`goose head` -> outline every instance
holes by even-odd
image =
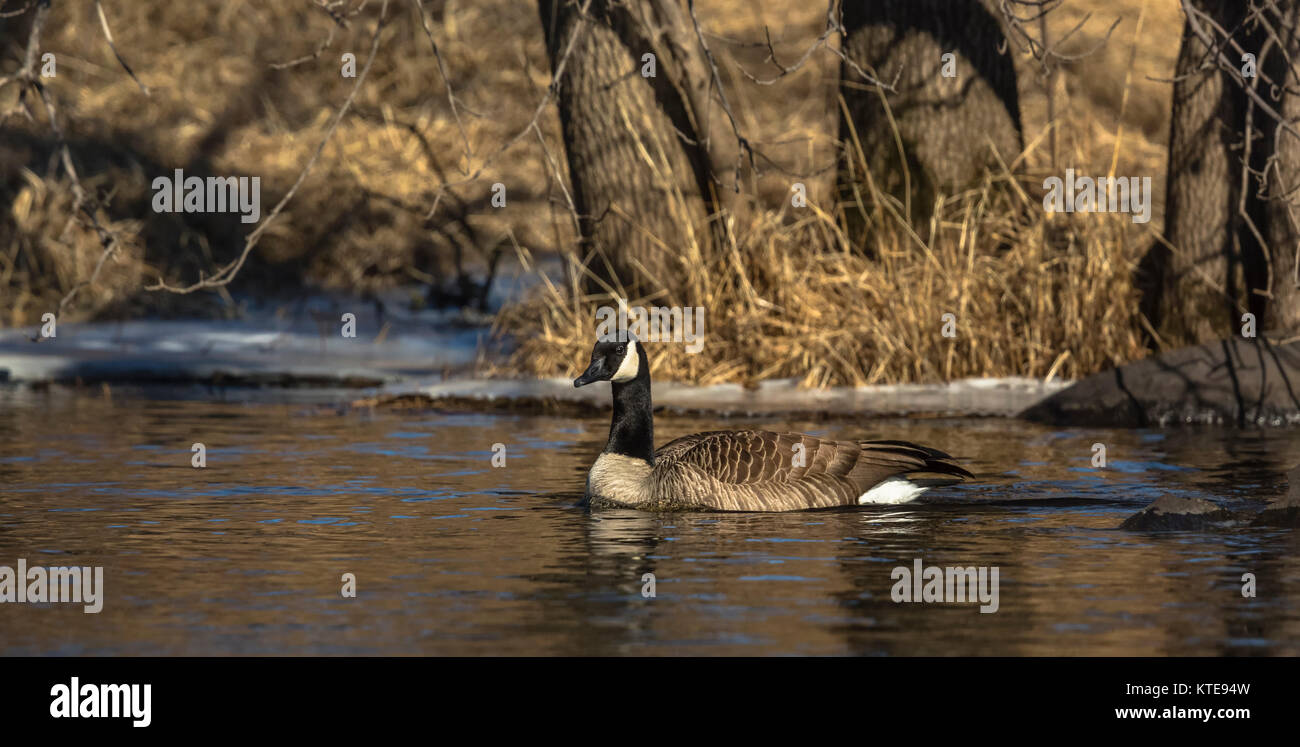
[[[599,381],[610,381],[616,383],[625,383],[636,379],[641,372],[643,356],[638,349],[639,343],[629,335],[626,341],[608,340],[598,341],[593,348],[589,366],[583,374],[574,380],[574,386],[579,387]]]

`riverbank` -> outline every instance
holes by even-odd
[[[344,306],[320,298],[316,303],[289,316],[267,309],[238,320],[136,321],[113,324],[60,325],[53,337],[42,338],[39,327],[0,331],[0,382],[13,387],[207,385],[233,390],[279,388],[331,390],[329,400],[360,407],[546,412],[574,415],[607,410],[609,393],[599,388],[575,389],[566,377],[508,378],[483,376],[485,368],[501,372],[507,343],[493,337],[483,318],[445,312],[397,313],[382,305]],[[770,379],[749,387],[738,384],[697,385],[657,380],[654,391],[656,404],[664,413],[716,415],[722,417],[800,416],[827,419],[867,416],[1012,416],[1067,386],[1068,382],[1013,377],[960,379],[947,383],[804,388],[796,378]]]

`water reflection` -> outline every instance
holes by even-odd
[[[77,605],[0,604],[0,654],[585,654],[1137,655],[1164,654],[1296,655],[1300,577],[1293,531],[1263,528],[1148,536],[1114,530],[1125,516],[1166,492],[1195,495],[1238,506],[1257,505],[1283,491],[1285,471],[1300,462],[1300,442],[1287,432],[1195,428],[1165,431],[1058,430],[1003,420],[938,420],[762,424],[847,438],[893,437],[924,442],[960,455],[981,480],[910,506],[789,514],[656,514],[624,510],[587,511],[576,506],[588,463],[604,444],[605,419],[349,411],[308,400],[216,401],[116,392],[111,400],[58,389],[40,393],[0,390],[0,565],[103,565],[107,585],[104,612],[86,616]],[[894,603],[890,571],[919,558],[927,565],[1000,567],[999,611],[980,615],[977,604]],[[714,426],[706,420],[661,419],[660,440]],[[205,443],[208,468],[191,468],[190,445]],[[1256,574],[1258,598],[1241,597],[1242,573]],[[343,573],[356,574],[358,598],[340,596]],[[1092,444],[1107,445],[1107,467],[1092,467]],[[507,446],[506,467],[492,468],[493,444]],[[645,574],[654,574],[654,598],[643,597]]]

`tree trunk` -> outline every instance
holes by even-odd
[[[644,0],[640,2],[626,2],[629,11],[639,15],[642,27],[649,30],[651,42],[661,61],[662,71],[682,101],[699,144],[699,157],[705,161],[709,172],[709,188],[706,192],[716,207],[741,221],[747,214],[747,202],[741,197],[740,186],[747,171],[737,134],[733,129],[719,80],[714,78],[713,65],[701,44],[690,12],[681,6],[680,0]]]
[[[1245,121],[1244,94],[1237,83],[1211,59],[1206,67],[1209,50],[1187,21],[1175,70],[1167,179],[1166,236],[1174,251],[1156,250],[1160,257],[1153,265],[1158,278],[1150,287],[1159,299],[1147,305],[1154,317],[1152,321],[1167,345],[1176,346],[1226,337],[1239,331],[1241,313],[1250,310],[1251,300],[1247,295],[1246,266],[1261,251],[1239,210],[1242,204],[1242,161]],[[1196,4],[1224,29],[1239,29],[1246,10],[1240,0],[1197,0]],[[1247,215],[1252,202],[1247,194]]]
[[[693,249],[710,240],[708,217],[712,208],[709,157],[702,142],[683,79],[698,80],[701,71],[668,70],[677,65],[699,63],[689,52],[696,49],[689,40],[675,39],[676,50],[664,48],[664,37],[678,32],[660,25],[651,0],[591,0],[585,14],[581,8],[586,0],[539,0],[541,17],[558,89],[558,104],[585,262],[592,275],[584,285],[590,292],[601,292],[607,282],[628,298],[665,287],[671,294],[682,285]],[[655,54],[656,76],[643,77],[643,54]]]
[[[1286,336],[1300,335],[1300,280],[1297,276],[1297,255],[1300,251],[1300,133],[1300,69],[1292,69],[1290,62],[1300,62],[1300,1],[1284,0],[1276,4],[1282,9],[1281,16],[1272,25],[1280,35],[1266,58],[1260,60],[1261,67],[1278,86],[1281,98],[1276,108],[1294,131],[1289,131],[1270,119],[1265,143],[1275,146],[1276,163],[1267,172],[1267,208],[1270,280],[1269,285],[1271,294],[1266,328]],[[1259,88],[1266,90],[1265,99],[1272,101],[1262,81]]]
[[[926,226],[936,196],[957,193],[977,183],[996,162],[991,147],[1007,165],[1022,151],[1016,75],[1010,54],[998,53],[1005,36],[996,17],[978,0],[845,0],[843,10],[844,41],[840,88],[849,116],[840,115],[840,136],[847,150],[838,181],[842,201],[869,205],[870,189],[861,170],[864,164],[877,188],[902,202],[914,225]],[[861,224],[849,217],[862,211],[851,205],[846,213],[852,239],[861,239]],[[897,90],[887,93],[864,80],[857,67]],[[955,76],[944,77],[945,53],[954,54]]]

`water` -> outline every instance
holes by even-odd
[[[1114,530],[1125,517],[1164,493],[1195,495],[1236,507],[1256,507],[1285,490],[1285,471],[1300,462],[1300,442],[1288,431],[1205,429],[1126,431],[1050,429],[1005,419],[737,423],[849,438],[888,437],[919,441],[958,454],[981,479],[917,505],[791,514],[664,514],[576,508],[588,463],[604,444],[607,420],[431,412],[399,413],[341,409],[291,395],[235,391],[134,392],[0,390],[0,564],[104,566],[106,598],[101,614],[84,614],[78,604],[0,604],[0,654],[178,655],[313,654],[551,655],[760,654],[971,655],[1300,655],[1300,569],[1295,531],[1247,528],[1154,535]],[[972,604],[902,604],[891,601],[891,570],[920,558],[926,565],[999,567],[999,610],[985,615]],[[719,425],[709,420],[660,419],[658,441]],[[207,469],[190,466],[195,441],[207,446]],[[358,598],[340,596],[344,573],[356,574]],[[1093,443],[1107,446],[1107,469],[1092,468]],[[1258,597],[1243,599],[1241,576],[1257,577]],[[506,445],[506,467],[490,466],[496,443]],[[641,596],[645,573],[655,574],[655,598]]]

